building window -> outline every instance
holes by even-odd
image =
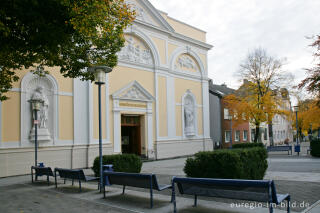
[[[231,132],[232,131],[225,131],[225,143],[229,143],[230,142]]]
[[[251,141],[254,142],[255,138],[255,129],[251,129]]]
[[[229,117],[229,110],[226,108],[224,108],[224,119],[227,119],[228,121]]]
[[[267,128],[265,128],[264,131],[264,140],[267,140]]]
[[[238,129],[235,133],[235,141],[240,141],[240,132]]]
[[[247,141],[248,139],[248,132],[249,131],[245,130],[243,132],[243,141]]]

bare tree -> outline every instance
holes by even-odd
[[[256,109],[249,118],[255,125],[255,133],[254,142],[257,142],[259,134],[260,128],[261,123],[266,121],[269,123],[271,122],[275,111],[277,107],[276,99],[276,95],[271,95],[276,91],[282,87],[285,82],[289,82],[287,80],[293,77],[286,73],[282,69],[284,63],[284,59],[278,59],[267,54],[266,50],[261,48],[257,48],[250,52],[245,59],[240,65],[240,69],[238,74],[240,79],[245,83],[241,86],[240,91],[251,104],[254,109]],[[271,107],[271,103],[273,103]]]

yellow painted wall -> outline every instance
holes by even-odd
[[[197,104],[202,104],[202,95],[201,90],[202,92],[201,83],[202,82],[199,82],[188,80],[177,78],[175,78],[175,99],[176,103],[181,103],[183,95],[186,93],[187,89],[188,89],[195,95]]]
[[[182,114],[182,106],[176,106],[176,112],[175,110],[176,116],[176,136],[182,136],[182,116],[181,118]]]
[[[135,80],[145,88],[150,94],[154,96],[154,74],[153,72],[145,71],[127,67],[118,66],[113,69],[113,70],[109,75],[109,90],[110,95],[111,95],[118,90],[122,88],[131,82]]]
[[[11,99],[2,102],[2,121],[1,119],[2,125],[2,142],[15,141],[20,141],[20,92],[9,92],[5,94]]]
[[[172,26],[177,33],[181,34],[199,41],[206,42],[206,33],[202,31],[198,30],[197,29],[182,23],[169,17],[167,19],[168,23]]]
[[[154,37],[151,37],[156,46],[156,48],[157,48],[160,55],[160,58],[161,64],[165,64],[167,63],[166,60],[166,44],[165,40]]]
[[[199,107],[197,112],[198,128],[198,135],[202,135],[203,133],[203,119],[202,108]]]
[[[199,56],[203,64],[205,70],[206,69],[207,71],[207,58],[205,54],[198,53]]]
[[[168,57],[170,62],[170,59],[172,56],[173,51],[178,48],[178,46],[170,43],[168,43]]]
[[[168,136],[167,123],[167,97],[166,92],[167,94],[166,87],[167,89],[166,82],[166,78],[160,76],[158,79],[158,93],[159,99],[158,97],[159,104],[158,102],[159,108],[159,136],[162,137]]]
[[[74,134],[73,127],[73,97],[69,96],[59,96],[59,139],[62,140],[73,140],[73,132]]]
[[[99,139],[99,122],[98,95],[98,87],[96,84],[92,84],[93,86],[93,136],[95,139]],[[106,139],[106,112],[105,107],[106,109],[106,103],[105,105],[106,99],[105,86],[104,84],[101,88],[101,109],[102,127],[102,138],[105,139]]]
[[[55,78],[58,83],[59,91],[63,92],[67,92],[72,93],[73,91],[73,79],[71,78],[64,78],[60,72],[58,67],[46,67],[45,70],[49,71],[50,74]],[[34,68],[30,68],[30,69],[21,70],[17,70],[16,72],[17,76],[19,76],[20,79],[16,82],[13,83],[13,88],[21,88],[21,82],[24,76]]]

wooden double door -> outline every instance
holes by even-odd
[[[132,154],[141,155],[141,116],[123,115],[121,117],[121,143],[122,153],[128,153]]]

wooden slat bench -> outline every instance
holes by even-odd
[[[158,184],[156,176],[153,174],[128,173],[118,172],[112,172],[107,171],[103,172],[103,179],[104,181],[107,176],[111,185],[122,185],[123,187],[123,191],[122,193],[124,194],[126,186],[130,186],[139,188],[143,188],[150,189],[150,207],[153,208],[153,190],[157,190],[160,191],[171,188],[171,185],[168,185]],[[105,186],[106,184],[104,182],[104,199],[105,197]]]
[[[74,180],[78,180],[79,184],[79,189],[81,193],[81,181],[85,181],[85,182],[97,180],[99,179],[98,177],[88,176],[84,175],[84,173],[82,169],[69,169],[59,168],[55,168],[54,172],[55,174],[55,185],[57,189],[57,171],[60,177],[60,178],[64,179],[64,184],[65,182],[65,180],[68,179],[72,180],[72,186],[74,182]],[[98,185],[99,187],[99,184]]]
[[[197,206],[197,196],[217,197],[233,199],[263,202],[268,202],[269,210],[270,213],[274,212],[272,204],[280,204],[283,200],[287,200],[287,212],[290,212],[290,194],[277,194],[275,186],[273,180],[250,180],[228,179],[195,178],[181,178],[173,177],[172,182],[172,197],[173,201],[174,211],[175,213],[177,211],[175,194],[175,184],[177,185],[179,190],[180,194],[194,195],[194,206]]]

